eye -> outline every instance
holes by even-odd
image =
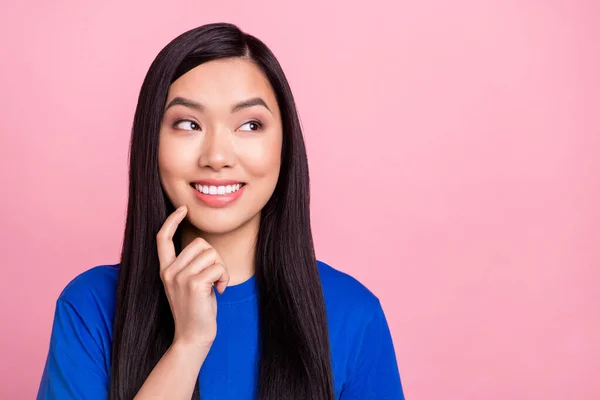
[[[186,130],[200,130],[200,128],[199,124],[193,121],[189,120],[177,120],[173,125],[174,129],[175,128]]]
[[[261,129],[263,125],[262,124],[261,122],[254,120],[252,121],[250,121],[244,124],[240,127],[240,130],[247,131],[257,131]],[[242,129],[245,127],[247,127],[246,129]]]

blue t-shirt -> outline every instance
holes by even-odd
[[[57,299],[48,355],[42,377],[37,399],[92,399],[108,399],[112,335],[118,265],[98,266],[80,274],[68,284]],[[375,399],[404,400],[394,348],[387,321],[378,298],[356,279],[319,261],[318,263],[327,312],[335,393],[335,398],[341,400],[360,400]],[[199,373],[200,393],[203,400],[236,400],[253,399],[256,393],[255,382],[258,353],[258,314],[255,277],[243,283],[228,287],[222,295],[216,292],[218,305],[217,320],[217,336]]]

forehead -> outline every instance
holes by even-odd
[[[228,107],[235,103],[255,97],[262,97],[271,109],[276,109],[277,105],[275,95],[269,82],[265,75],[259,67],[251,61],[241,58],[229,58],[206,62],[190,70],[171,84],[168,95],[167,103],[174,97],[183,97],[200,102],[208,108],[223,106]]]

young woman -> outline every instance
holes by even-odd
[[[142,85],[135,114],[130,147],[129,200],[120,264],[94,267],[70,281],[57,300],[49,351],[37,399],[235,399],[296,400],[404,399],[389,327],[378,299],[357,280],[315,259],[309,215],[309,178],[306,152],[292,93],[280,65],[269,49],[259,40],[229,24],[210,24],[188,31],[166,46],[153,62]]]

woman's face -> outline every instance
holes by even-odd
[[[278,180],[282,145],[282,128],[280,112],[274,93],[265,75],[253,62],[240,58],[231,58],[207,62],[196,67],[180,77],[170,87],[161,124],[159,142],[159,173],[163,188],[174,206],[188,205],[187,219],[195,227],[204,233],[219,234],[231,232],[249,223],[258,224],[261,211],[271,196]]]

